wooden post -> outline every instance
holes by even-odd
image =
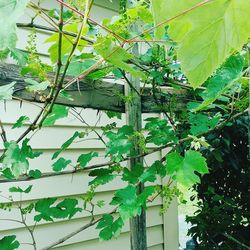
[[[133,87],[126,85],[125,91],[127,95],[133,95],[132,101],[126,104],[126,113],[127,125],[131,126],[137,131],[141,131],[142,127],[141,99],[140,95],[138,95],[137,91],[140,91],[140,84],[139,80],[132,77],[128,77]],[[147,250],[146,233],[146,216],[144,208],[141,214],[130,220],[130,230],[131,250]],[[133,147],[131,151],[131,155],[137,155],[142,154],[138,144],[138,141],[135,139],[133,142]],[[132,159],[128,162],[132,171],[139,165],[137,164],[143,164],[142,158],[140,159]],[[140,193],[143,191],[143,185],[141,184],[137,187],[137,192]]]
[[[128,80],[130,81],[130,84],[126,84],[125,93],[132,96],[132,100],[126,104],[126,113],[127,125],[132,126],[135,131],[141,131],[142,127],[142,109],[140,91],[140,80],[131,76],[128,76]],[[134,218],[130,219],[130,232],[131,250],[147,250],[146,220],[146,214],[145,209],[142,209],[142,213]],[[137,155],[141,154],[140,146],[137,139],[133,139],[133,146],[131,151],[131,155]],[[143,164],[143,158],[139,158],[135,159],[132,159],[128,162],[132,171],[138,167],[138,164]],[[133,48],[133,54],[138,55],[139,53],[138,44],[135,44]],[[137,192],[138,194],[142,192],[144,187],[143,184],[139,184],[137,188]],[[130,1],[132,0],[128,1],[128,6],[134,3]],[[136,30],[136,24],[131,28]]]

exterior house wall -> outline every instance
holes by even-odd
[[[0,203],[7,201],[3,196],[8,197],[10,194],[8,190],[11,186],[19,186],[24,188],[33,185],[32,192],[26,195],[12,195],[15,202],[22,204],[23,207],[30,202],[35,201],[40,198],[53,197],[57,197],[62,200],[65,197],[78,197],[81,204],[81,196],[85,194],[88,190],[88,184],[89,178],[87,172],[79,174],[58,176],[54,177],[41,179],[34,181],[6,184],[0,184]],[[43,150],[44,154],[40,157],[30,162],[31,168],[35,169],[39,169],[43,172],[51,172],[51,167],[52,163],[51,158],[54,152],[60,148],[63,142],[72,136],[75,131],[83,131],[87,129],[87,126],[78,121],[72,114],[68,117],[60,120],[52,127],[46,127],[32,135],[30,143],[35,150]],[[161,198],[157,198],[149,207],[147,211],[148,250],[178,250],[177,212],[177,205],[175,201],[165,216],[159,215],[162,204]],[[129,231],[128,223],[124,228],[119,238],[106,242],[100,242],[98,239],[98,231],[92,227],[76,235],[55,249],[68,250],[95,250],[101,247],[104,250],[112,248],[122,250],[130,250]],[[37,240],[38,250],[46,246],[89,222],[90,218],[88,213],[79,213],[71,220],[61,220],[51,223],[43,221],[36,226],[35,235]],[[19,101],[8,101],[5,103],[0,103],[0,117],[8,136],[8,140],[15,139],[26,128],[12,129],[12,126],[21,115],[28,115],[32,121],[41,105],[23,102],[21,105]],[[80,141],[71,145],[72,146],[61,155],[67,159],[71,159],[74,164],[79,154],[91,151],[95,151],[99,152],[100,157],[92,160],[91,164],[99,163],[103,162],[105,151],[105,146],[99,141],[95,139],[96,135],[93,132],[88,135],[88,140]],[[121,121],[113,119],[111,122],[104,113],[89,109],[77,110],[82,112],[82,116],[87,123],[101,132],[101,127],[116,120],[118,128],[125,124],[125,114]],[[26,229],[22,225],[12,221],[4,221],[0,220],[0,238],[6,235],[16,234],[20,243],[28,243],[32,241]],[[97,200],[110,200],[114,191],[124,186],[124,183],[119,179],[103,186],[98,189]],[[99,1],[91,14],[93,18],[99,21],[103,18],[113,16],[115,12],[109,2],[108,8],[103,7],[109,0]],[[38,50],[43,56],[43,60],[47,61],[48,55],[48,48],[49,44],[42,43],[49,34],[48,32],[37,32]],[[27,36],[31,30],[27,29],[18,29],[18,48],[25,49]],[[0,210],[0,219],[21,219],[18,210],[12,212]],[[162,151],[145,158],[148,165],[161,157]],[[95,213],[99,215],[112,209],[108,205],[101,209],[96,209]],[[21,21],[27,23],[30,19],[30,13],[27,12]],[[26,250],[33,249],[31,245],[22,244],[20,250]],[[29,214],[27,221],[29,225],[33,224],[33,214]],[[46,1],[49,6],[54,5],[56,1]],[[45,25],[44,20],[39,19],[39,23]],[[3,145],[1,141],[0,146],[0,150],[3,151]],[[157,180],[160,184],[165,180]],[[144,115],[145,118],[150,115]]]

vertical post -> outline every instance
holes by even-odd
[[[142,127],[141,99],[140,95],[138,93],[140,90],[140,83],[139,79],[134,78],[130,76],[128,78],[132,86],[126,84],[125,89],[127,95],[131,95],[133,97],[131,101],[127,103],[126,108],[126,115],[127,125],[131,126],[137,131],[141,131]],[[131,250],[147,250],[146,231],[146,214],[143,208],[141,215],[135,217],[130,220],[130,230]],[[131,159],[129,162],[130,168],[132,171],[136,169],[139,164],[143,164],[143,158],[138,158],[136,159]],[[140,148],[136,139],[133,139],[133,146],[131,151],[131,155],[137,155],[141,154]],[[137,192],[140,193],[143,191],[143,185],[139,184],[137,188]],[[138,47],[139,46],[135,45],[133,53],[138,53]]]
[[[140,80],[129,75],[128,79],[130,83],[125,85],[125,91],[126,95],[132,96],[132,100],[126,104],[126,119],[127,125],[132,126],[135,130],[140,132],[142,128],[142,117],[141,106],[140,85]],[[147,250],[146,225],[146,214],[145,209],[142,209],[142,213],[134,218],[130,219],[130,234],[131,250]],[[133,139],[133,146],[131,151],[131,155],[137,155],[142,154],[137,139]],[[138,164],[143,164],[143,158],[138,158],[136,159],[131,159],[129,162],[130,169],[133,171],[137,168]],[[138,44],[135,44],[133,48],[133,54],[138,56],[139,52]],[[143,190],[143,184],[139,184],[137,188],[137,194],[141,193]],[[127,5],[128,6],[134,5],[134,0],[128,0]],[[133,25],[132,29],[136,30],[136,25]]]

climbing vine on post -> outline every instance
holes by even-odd
[[[247,44],[250,36],[250,21],[248,17],[250,6],[250,0],[203,0],[181,1],[167,0],[138,1],[132,6],[125,5],[121,0],[121,15],[101,23],[91,18],[91,12],[95,2],[91,0],[54,0],[59,6],[55,9],[44,9],[42,0],[37,3],[26,0],[0,1],[0,23],[3,28],[0,32],[0,59],[12,58],[20,67],[17,78],[19,82],[0,82],[0,101],[8,102],[11,98],[21,101],[34,101],[42,103],[42,107],[33,120],[26,113],[19,117],[12,129],[23,128],[23,133],[17,133],[16,139],[9,140],[3,121],[0,116],[0,132],[4,147],[0,159],[0,183],[10,183],[9,194],[3,194],[6,200],[1,205],[1,209],[19,210],[21,219],[16,222],[22,224],[30,235],[31,243],[34,249],[50,249],[63,243],[78,233],[92,226],[97,228],[101,240],[108,240],[119,236],[124,225],[131,219],[140,217],[146,209],[148,204],[160,196],[166,201],[163,211],[167,210],[168,204],[174,197],[181,195],[177,188],[172,186],[173,182],[190,187],[200,181],[199,175],[209,173],[203,150],[215,150],[207,142],[206,138],[211,132],[230,125],[232,120],[247,112],[247,103],[249,72]],[[120,117],[125,105],[130,108],[130,115],[134,111],[133,121],[117,129],[115,124],[111,123],[104,127],[101,132],[90,126],[78,110],[73,107],[74,98],[79,101],[84,84],[103,83],[106,77],[122,82],[121,86],[112,85],[113,93],[121,104],[114,113],[113,109],[106,112],[108,117]],[[89,129],[76,131],[71,137],[61,143],[61,148],[52,155],[51,162],[51,172],[43,173],[42,169],[33,169],[29,161],[43,156],[43,152],[33,150],[30,140],[35,133],[47,126],[53,126],[57,120],[67,117],[70,113]],[[89,171],[89,190],[82,190],[87,194],[81,199],[69,197],[62,199],[48,197],[23,205],[21,201],[17,204],[14,199],[16,192],[22,196],[31,194],[33,188],[29,181],[35,182],[42,178],[80,173]],[[90,213],[91,220],[85,225],[44,246],[38,246],[34,234],[37,225],[43,221],[54,221],[60,219],[71,219],[84,211]],[[106,148],[105,160],[96,164],[90,163],[93,159],[98,160],[99,154],[93,151],[77,156],[76,163],[66,158],[64,153],[75,141],[87,139],[90,130]],[[114,192],[111,200],[95,201],[96,189],[119,178],[124,182],[124,187]],[[50,62],[45,63],[39,55],[36,40],[37,30],[45,30],[52,33],[44,42],[49,45]],[[145,119],[145,127],[136,126],[136,115],[145,107],[154,106],[156,112],[164,114],[164,119],[155,116]],[[25,52],[17,48],[16,26],[32,28]],[[0,241],[0,248],[9,249],[18,249],[21,243],[16,235],[6,235]],[[169,153],[145,168],[142,163],[143,157],[169,148]],[[27,7],[33,13],[29,24],[16,23]],[[96,207],[101,208],[108,203],[112,208],[109,212],[100,217],[96,215]],[[165,186],[157,184],[157,179],[166,177],[170,178]],[[37,24],[38,16],[48,22],[47,27]],[[97,99],[93,99],[85,107],[96,108]],[[136,53],[132,50],[139,45],[143,48]],[[71,89],[77,90],[79,94],[71,95]],[[138,23],[136,30],[129,27]],[[27,222],[28,217],[32,218],[33,224]],[[131,162],[135,165],[130,168],[127,162]],[[131,91],[124,93],[124,86]],[[138,191],[145,183],[147,187]],[[146,249],[146,244],[143,245],[140,250]],[[23,85],[19,84],[21,78]]]

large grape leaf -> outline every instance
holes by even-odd
[[[0,0],[0,28],[1,26],[0,33],[0,50],[11,49],[15,48],[17,39],[16,32],[16,23],[18,19],[22,16],[26,6],[29,1],[30,0]]]
[[[166,169],[167,167],[167,173],[175,180],[181,184],[185,186],[190,187],[196,183],[200,183],[200,178],[197,176],[195,172],[202,174],[204,174],[208,173],[208,170],[207,165],[205,159],[199,152],[191,150],[188,150],[183,158],[178,152],[174,152],[170,153],[166,156],[167,162]]]
[[[203,99],[203,102],[194,110],[197,111],[202,110],[211,104],[234,85],[241,76],[244,66],[244,58],[240,54],[236,54],[229,57],[225,63],[221,66],[211,78],[207,81],[206,88],[202,93],[201,95]]]
[[[205,4],[190,11],[184,15],[179,16],[169,23],[169,36],[178,44],[178,48],[177,52],[178,58],[181,62],[182,69],[192,86],[196,88],[205,82],[233,51],[239,51],[246,42],[250,36],[250,21],[249,16],[250,0],[216,0],[209,1]],[[161,0],[164,4],[160,5],[165,8],[165,17],[161,16],[160,22],[174,17],[186,10],[202,2],[199,0],[192,0],[188,1],[184,0]]]

